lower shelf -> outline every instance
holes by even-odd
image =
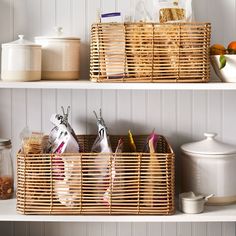
[[[174,215],[170,216],[46,216],[42,215],[30,216],[21,215],[16,213],[16,198],[11,200],[4,200],[0,201],[0,221],[9,221],[32,222],[236,222],[236,205],[222,206],[207,206],[205,212],[201,214],[195,214],[191,215],[178,212]]]

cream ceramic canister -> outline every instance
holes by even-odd
[[[182,191],[187,192],[192,191],[196,193],[201,194],[205,196],[211,194],[215,196],[209,199],[208,204],[217,205],[231,204],[236,202],[236,147],[232,145],[226,144],[217,140],[216,138],[217,134],[213,133],[205,133],[205,139],[201,141],[182,145],[181,147],[182,153],[181,157]]]
[[[37,81],[41,79],[41,52],[42,54],[41,46],[29,41],[24,39],[24,35],[18,35],[19,39],[15,41],[8,43],[2,44],[2,49],[1,76],[2,80],[7,81]]]
[[[49,80],[74,80],[79,79],[80,65],[80,60],[79,56],[80,52],[80,39],[77,37],[71,37],[63,35],[63,30],[60,26],[56,28],[57,34],[54,36],[45,36],[35,37],[35,42],[42,45],[42,79]]]

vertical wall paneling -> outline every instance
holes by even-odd
[[[222,223],[208,223],[207,228],[207,236],[221,236],[222,234]]]
[[[55,9],[56,4],[56,0],[41,0],[41,34],[44,35],[50,35],[54,33],[54,28],[56,25],[56,7]]]
[[[175,136],[177,132],[177,123],[176,102],[177,95],[176,91],[164,91],[166,92],[162,92],[162,125],[163,131],[162,129],[163,134],[167,137],[169,141],[172,145],[174,149],[176,148],[175,141]]]
[[[101,105],[103,117],[105,121],[108,128],[108,130],[110,134],[114,134],[116,133],[117,115],[117,105],[116,101],[117,97],[117,93],[116,90],[108,90],[110,91],[104,90],[101,94]]]
[[[35,1],[30,0],[26,0],[26,15],[23,17],[26,17],[26,22],[30,21],[30,24],[27,25],[25,33],[26,35],[24,36],[28,39],[34,40],[35,35],[36,36],[39,36],[41,33],[41,0],[33,0]],[[15,1],[15,2],[19,2],[18,1]],[[22,34],[21,32],[18,33]],[[20,2],[22,2],[23,1],[19,1]]]
[[[201,22],[206,22],[208,19],[208,1],[202,0],[192,0],[193,7],[194,11],[194,17],[196,21]]]
[[[192,119],[192,133],[194,140],[199,140],[203,138],[204,131],[205,133],[207,129],[207,123],[206,125],[207,117],[207,97],[208,93],[204,91],[194,91],[193,94],[193,101],[192,108],[193,112]]]
[[[100,12],[101,8],[101,0],[95,0],[97,1],[91,0],[86,0],[86,5],[85,13],[86,11],[85,20],[85,39],[87,43],[85,44],[84,45],[87,55],[83,58],[84,62],[84,70],[87,76],[86,79],[89,77],[89,55],[90,45],[89,47],[90,37],[91,25],[94,23],[96,23],[98,19],[98,13]]]
[[[86,39],[87,28],[86,15],[86,4],[87,0],[79,0],[81,1],[75,0],[71,0],[71,34],[79,37],[80,39],[80,79],[88,79],[88,70],[87,72],[88,67],[87,62],[88,64],[88,55],[89,45]]]
[[[132,10],[131,4],[131,0],[117,0],[117,11],[121,12],[123,14],[123,18],[126,19],[126,18],[131,16],[131,8]]]
[[[227,46],[231,41],[235,41],[235,34],[234,30],[230,30],[236,28],[236,18],[235,14],[236,8],[236,1],[234,0],[228,0],[224,2],[218,0],[219,2],[219,7],[217,10],[220,14],[222,18],[222,20],[221,24],[223,25],[222,32],[223,38],[223,42],[222,42],[227,48]],[[215,29],[217,31],[221,31],[219,30],[218,30],[218,26],[216,26]],[[217,21],[218,24],[219,21],[219,17],[216,17]],[[225,27],[226,25],[230,25],[230,27]]]
[[[45,236],[63,236],[68,234],[68,226],[70,226],[70,224],[64,223],[59,223],[61,224],[56,223],[52,222],[54,223],[45,223],[45,228],[44,233],[45,231]],[[71,231],[70,227],[69,230]]]
[[[147,236],[162,236],[162,224],[160,223],[148,223],[147,225],[148,229],[148,233]]]
[[[117,236],[117,224],[115,223],[103,223],[103,229],[102,236]]]
[[[102,236],[103,231],[103,227],[104,225],[100,223],[91,223],[89,224],[88,225],[87,232],[87,236]]]
[[[233,223],[222,223],[222,236],[232,236],[236,235],[235,226],[235,224]]]
[[[67,107],[70,107],[68,120],[70,124],[72,119],[71,112],[72,114],[71,108],[72,110],[71,106],[72,102],[72,95],[71,90],[57,90],[56,92],[57,110],[56,108],[57,112],[57,113],[62,114],[63,114],[62,111],[62,106],[64,109],[66,113],[67,111]]]
[[[20,145],[21,141],[19,136],[22,130],[26,127],[27,123],[27,116],[28,112],[27,109],[26,94],[26,90],[22,89],[13,89],[12,100],[12,137],[13,149],[12,147],[13,153],[13,158],[15,158],[15,155],[18,150],[20,147]]]
[[[193,223],[192,226],[192,236],[207,236],[207,223]]]
[[[29,223],[25,222],[15,222],[13,226],[14,228],[13,227],[14,236],[32,236],[29,233]]]
[[[132,223],[118,223],[117,226],[117,236],[132,236]]]
[[[55,8],[56,14],[56,26],[64,27],[63,28],[63,33],[70,35],[72,31],[72,24],[71,13],[72,5],[71,7],[72,1],[73,0],[56,0],[56,10]]]
[[[78,91],[76,90],[72,90],[72,107],[71,111],[72,125],[73,128],[77,135],[78,134],[86,134],[87,112],[87,99],[86,94],[87,94],[86,90],[82,90]]]
[[[147,92],[143,91],[133,91],[135,92],[131,92],[132,106],[132,114],[131,120],[132,118],[132,124],[133,132],[135,132],[135,134],[143,134],[152,133],[150,132],[154,129],[152,127],[149,131],[147,127],[146,128],[147,114]]]
[[[0,124],[0,130],[1,136],[7,138],[11,138],[12,132],[11,126],[12,126],[11,120],[12,116],[11,106],[12,102],[12,93],[10,89],[1,89],[0,92],[0,114],[1,120],[5,122],[4,123],[2,122]]]
[[[192,231],[192,224],[190,223],[177,223],[177,235],[180,236],[187,236],[191,235]]]
[[[32,222],[30,224],[29,222],[28,235],[31,236],[44,236],[44,223]]]
[[[114,0],[113,1],[109,0],[101,0],[101,9],[102,13],[114,12],[116,9],[116,1]]]
[[[148,232],[147,223],[133,223],[132,226],[132,236],[147,236],[147,230]]]
[[[56,90],[55,90],[45,89],[47,90],[42,90],[42,128],[43,132],[48,133],[49,133],[52,128],[52,124],[50,122],[50,118],[52,114],[57,112],[57,107],[56,94]]]
[[[219,138],[223,137],[222,136],[222,96],[222,92],[220,91],[211,91],[213,92],[208,92],[208,99],[207,103],[208,107],[207,106],[208,114],[207,127],[207,131],[211,132],[215,132],[217,133]]]
[[[3,33],[1,35],[0,39],[0,43],[3,43],[8,42],[12,39],[13,33],[13,14],[12,1],[10,0],[3,0],[1,1],[0,2],[0,7],[1,11],[0,18],[0,28]]]
[[[0,229],[3,234],[4,232],[4,236],[14,236],[13,228],[14,224],[15,223],[9,222],[0,222]]]
[[[177,236],[177,224],[175,223],[163,223],[162,228],[162,236]]]
[[[96,90],[91,90],[87,92],[87,130],[88,134],[97,134],[97,130],[96,119],[94,114],[93,111],[96,111],[97,115],[99,116],[101,105],[102,107],[102,91]]]
[[[179,148],[183,143],[187,143],[191,140],[192,132],[192,92],[190,91],[178,91],[176,95],[177,96],[176,101],[176,120],[177,118],[176,125],[177,125],[176,130],[175,140],[176,146],[177,147],[175,151],[176,155],[176,184],[177,188],[176,191],[177,193],[182,190],[179,189],[181,185],[180,186],[181,180],[181,164],[179,159],[180,157],[180,148]]]
[[[234,122],[236,118],[236,111],[235,106],[236,96],[236,92],[234,91],[230,91],[226,92],[223,92],[223,112],[222,110],[223,128],[222,126],[223,137],[224,141],[229,142],[235,145],[236,143],[236,136],[235,138],[236,127],[234,123]]]
[[[36,131],[41,131],[42,129],[42,91],[39,89],[30,89],[26,91],[27,107],[27,125],[31,130]]]
[[[127,130],[132,129],[133,125],[131,120],[132,116],[132,107],[131,92],[129,91],[118,91],[117,94],[117,125],[116,130],[117,128],[117,134],[126,134],[127,132]]]
[[[26,34],[30,32],[26,29],[28,28],[27,23],[31,19],[27,19],[27,0],[23,0],[19,1],[13,1],[13,6],[14,14],[13,19],[14,19],[12,27],[13,27],[14,37],[15,39],[19,34],[23,34],[28,35]]]
[[[147,129],[150,130],[155,129],[157,133],[163,133],[162,126],[162,93],[159,91],[149,91],[147,95],[146,116],[147,118],[146,123]]]

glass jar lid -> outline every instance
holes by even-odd
[[[1,139],[0,137],[0,149],[11,148],[12,147],[11,142],[11,140],[9,139]]]

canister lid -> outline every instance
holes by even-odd
[[[221,142],[216,139],[217,134],[215,133],[206,133],[203,135],[207,138],[201,141],[185,144],[181,146],[181,149],[185,152],[196,154],[209,155],[225,155],[236,154],[236,146],[235,146]]]
[[[19,39],[15,41],[3,44],[2,43],[3,48],[5,46],[20,46],[35,47],[41,47],[41,45],[35,43],[28,40],[26,40],[24,39],[24,35],[18,35]]]
[[[0,137],[0,149],[11,148],[11,140],[9,139],[1,139]]]
[[[49,36],[39,36],[35,37],[35,40],[45,39],[60,40],[77,40],[77,41],[81,39],[78,37],[64,35],[63,30],[63,28],[61,27],[55,27],[55,33],[56,31],[55,35]]]

